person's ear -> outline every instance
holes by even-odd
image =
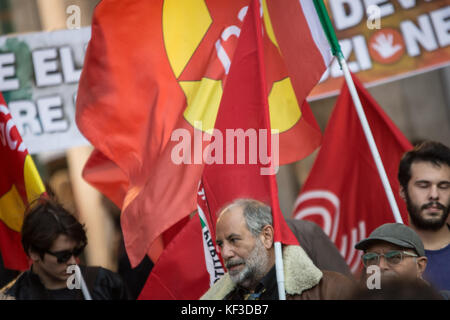
[[[427,257],[423,256],[421,257],[419,257],[415,260],[417,260],[417,265],[419,276],[421,279],[427,265]]]
[[[268,249],[272,248],[273,244],[274,234],[274,230],[272,226],[270,225],[266,225],[262,230],[260,235],[261,239],[262,242],[265,248]]]
[[[404,186],[400,186],[399,190],[399,194],[402,199],[406,201],[406,190],[402,187]]]
[[[31,249],[29,249],[28,252],[29,257],[30,257],[33,262],[37,262],[41,260],[42,260],[40,255],[39,253],[34,251]]]

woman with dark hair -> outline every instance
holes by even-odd
[[[85,298],[82,292],[79,279],[75,279],[73,266],[78,264],[77,258],[83,251],[87,243],[86,233],[83,225],[70,213],[58,203],[46,198],[40,198],[32,203],[26,212],[22,228],[22,244],[26,253],[32,261],[30,269],[22,274],[16,281],[0,291],[0,298],[3,293],[3,298],[23,300],[39,299],[60,300],[76,300]],[[80,267],[81,273],[85,281],[88,290],[92,299],[127,299],[127,294],[124,284],[120,276],[106,269],[99,267]]]

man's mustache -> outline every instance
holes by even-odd
[[[436,201],[431,201],[433,202],[430,202],[426,204],[424,204],[421,208],[422,210],[430,208],[434,206],[444,211],[447,210],[447,207],[440,203]]]
[[[237,259],[233,260],[228,260],[225,264],[226,268],[228,269],[234,266],[242,264],[245,264],[245,260],[243,259]]]

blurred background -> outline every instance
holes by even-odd
[[[89,243],[83,258],[88,265],[99,265],[117,272],[119,257],[124,254],[119,222],[120,210],[104,197],[84,182],[81,176],[81,171],[92,149],[88,144],[70,149],[38,153],[33,156],[41,176],[59,200],[70,210],[77,213],[80,220],[87,226]],[[445,65],[438,68],[394,81],[369,87],[369,91],[397,126],[412,143],[426,139],[436,140],[448,145],[450,144],[450,67]],[[89,27],[95,7],[99,0],[0,0],[0,31],[2,36],[35,32],[47,32],[66,29],[68,16],[66,9],[73,4],[80,8],[80,27]],[[279,195],[282,211],[287,218],[291,216],[295,200],[307,176],[315,158],[317,151],[304,160],[281,167],[277,177],[279,185]],[[310,105],[321,129],[324,130],[336,101],[336,94],[323,98],[312,98]],[[350,60],[355,58],[351,55]]]

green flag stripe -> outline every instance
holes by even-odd
[[[201,228],[204,229],[206,225],[205,221],[204,221],[202,216],[200,213],[199,216],[201,224]]]
[[[323,0],[313,0],[313,2],[319,17],[321,23],[332,50],[333,55],[337,57],[342,54],[339,43],[330,19],[325,5]]]

